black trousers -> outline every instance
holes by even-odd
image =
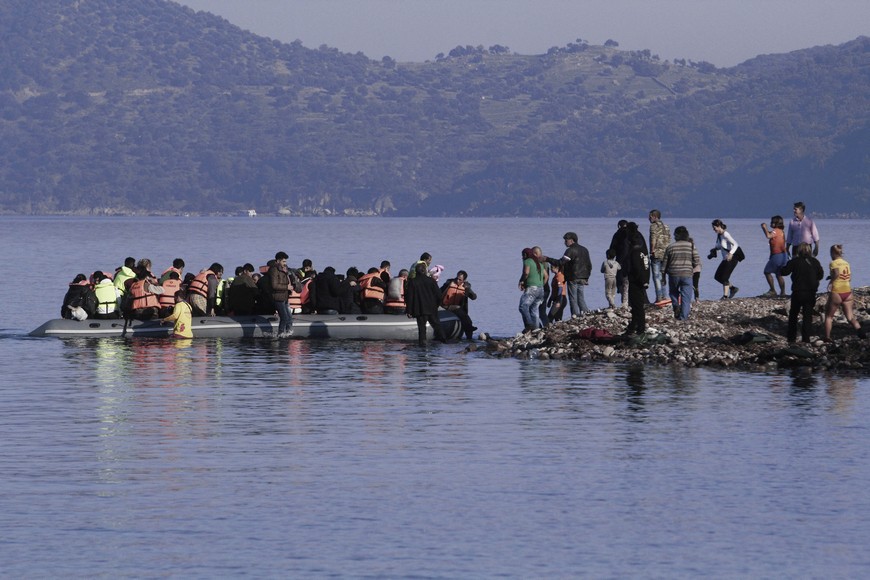
[[[627,331],[640,332],[644,332],[646,328],[645,321],[645,304],[647,300],[647,296],[646,289],[641,285],[635,284],[630,281],[628,291],[628,299],[631,315],[631,321]]]
[[[801,336],[803,342],[809,342],[812,329],[812,313],[816,301],[816,297],[814,293],[801,294],[792,293],[788,320],[787,333],[787,340],[790,342],[795,342],[797,334],[798,316],[802,314]]]
[[[444,335],[438,315],[433,313],[434,314],[429,314],[417,316],[416,318],[418,329],[418,342],[421,346],[426,344],[426,326],[427,322],[433,327],[435,339],[441,342],[446,342],[446,339]]]

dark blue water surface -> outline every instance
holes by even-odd
[[[385,258],[405,268],[426,250],[451,273],[463,267],[480,296],[470,311],[480,329],[503,336],[520,330],[516,286],[521,248],[537,244],[555,255],[565,230],[577,230],[599,264],[613,228],[612,220],[92,219],[0,218],[3,245],[0,338],[0,568],[7,577],[632,577],[862,577],[870,574],[870,491],[870,384],[864,376],[813,375],[802,371],[771,374],[496,359],[463,352],[464,344],[419,347],[401,343],[200,339],[187,344],[157,339],[62,340],[26,338],[26,332],[55,316],[66,285],[76,273],[115,268],[127,255],[151,258],[160,270],[178,255],[195,271],[218,260],[228,269],[245,262],[263,263],[279,249],[289,252],[292,264],[310,256],[318,267],[374,266]],[[734,276],[746,293],[761,293],[766,249],[756,220],[729,224],[750,254]],[[819,227],[845,244],[857,285],[866,284],[865,223],[827,221]],[[698,241],[713,237],[707,220],[683,220]],[[603,284],[596,276],[588,292],[594,306],[604,305]],[[719,295],[706,261],[701,295]]]

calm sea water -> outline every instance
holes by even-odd
[[[0,568],[7,577],[598,577],[862,577],[870,574],[870,491],[870,383],[862,376],[812,375],[801,371],[763,375],[688,369],[504,360],[461,354],[462,344],[419,348],[412,344],[202,339],[186,345],[160,340],[64,340],[26,338],[26,333],[57,313],[66,285],[76,273],[116,267],[125,256],[150,257],[159,270],[180,255],[193,271],[219,260],[228,270],[247,261],[258,264],[284,249],[293,263],[310,256],[318,267],[370,267],[385,258],[405,268],[426,250],[451,273],[464,268],[480,297],[470,311],[480,329],[503,337],[521,330],[516,285],[522,247],[538,244],[555,256],[565,230],[576,230],[599,266],[616,220],[161,219],[0,218],[2,248],[0,298],[0,440]],[[763,292],[766,246],[756,219],[728,224],[749,255],[733,278],[747,296]],[[824,244],[844,242],[856,285],[868,284],[867,222],[820,221]],[[703,250],[713,244],[708,220],[667,220],[671,228],[684,223]],[[718,297],[713,262],[704,262],[702,297]],[[586,295],[593,306],[604,306],[603,283],[596,275]]]

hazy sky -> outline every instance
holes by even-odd
[[[212,12],[253,33],[288,42],[298,39],[309,49],[325,44],[345,52],[362,52],[374,60],[387,55],[399,61],[431,61],[439,52],[447,53],[457,45],[489,46],[501,44],[520,54],[539,54],[581,38],[595,45],[613,38],[626,50],[649,49],[663,59],[685,58],[727,67],[761,54],[778,53],[827,44],[839,44],[870,33],[870,0],[176,0],[194,9]]]

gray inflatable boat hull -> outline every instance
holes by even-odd
[[[306,315],[298,314],[293,316],[293,338],[364,340],[417,340],[417,324],[415,319],[402,315]],[[82,321],[62,319],[53,319],[32,331],[28,336],[69,338],[80,337],[168,337],[172,331],[172,324],[161,325],[159,321],[130,321],[126,328],[123,320],[107,320],[89,319]],[[277,332],[279,320],[277,316],[243,316],[193,317],[192,330],[194,337],[216,337],[237,338],[270,336]],[[461,335],[461,323],[454,313],[439,310],[439,316],[444,334],[451,340]],[[427,335],[431,339],[434,333],[431,327],[427,325]]]

